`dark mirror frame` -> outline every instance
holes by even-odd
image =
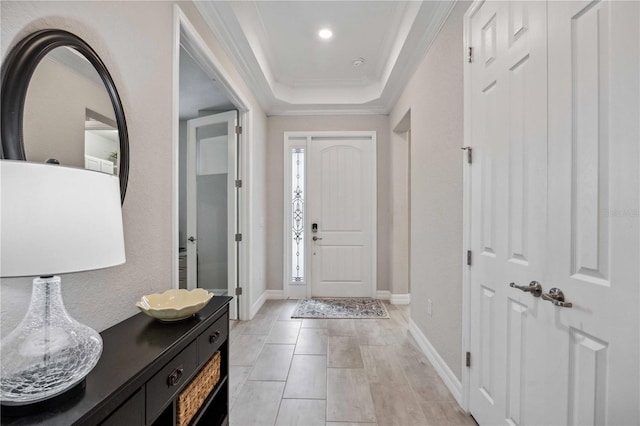
[[[124,203],[128,179],[129,165],[129,145],[127,129],[123,108],[114,83],[106,67],[95,51],[85,42],[74,34],[63,30],[53,29],[48,29],[35,32],[25,38],[14,47],[4,61],[2,68],[2,77],[0,115],[1,158],[15,160],[26,160],[23,135],[23,117],[24,105],[28,87],[32,76],[38,64],[52,50],[59,47],[68,47],[73,48],[82,54],[94,67],[100,76],[104,84],[111,101],[114,111],[119,134],[120,146],[119,171],[121,202]]]

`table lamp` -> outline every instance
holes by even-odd
[[[125,256],[119,184],[118,177],[98,172],[49,164],[0,160],[0,277],[36,277],[33,281],[31,301],[26,315],[16,328],[0,342],[0,402],[4,409],[17,407],[24,409],[32,404],[63,399],[71,390],[83,387],[85,377],[97,363],[102,353],[102,339],[96,331],[72,318],[63,306],[59,274],[93,270],[119,265],[125,262]]]

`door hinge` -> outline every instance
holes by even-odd
[[[472,264],[472,252],[471,250],[467,250],[467,259],[466,261],[468,266],[471,266]]]
[[[470,367],[471,365],[471,354],[470,352],[466,352],[466,367]]]
[[[237,179],[236,181],[235,179],[235,187],[237,188],[241,188],[242,186],[242,181],[241,179]]]
[[[237,242],[241,242],[242,240],[242,235],[241,233],[237,233],[236,235],[235,233],[235,241]]]
[[[473,62],[473,47],[468,47],[468,62],[471,63]]]
[[[467,151],[467,160],[468,164],[472,164],[472,148],[470,147],[463,147],[460,149]]]
[[[243,294],[243,290],[242,287],[236,287],[235,290],[235,295],[241,295]]]
[[[242,134],[242,126],[237,125],[235,128],[235,133],[238,134]]]

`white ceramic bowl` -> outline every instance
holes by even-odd
[[[181,320],[190,317],[206,306],[214,294],[204,289],[195,289],[190,291],[185,289],[170,289],[161,294],[153,294],[143,296],[140,301],[136,302],[136,306],[144,313],[159,320],[168,322]]]

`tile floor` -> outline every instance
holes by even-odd
[[[236,322],[231,330],[230,381],[230,426],[271,425],[323,426],[372,425],[476,425],[472,418],[463,413],[434,369],[407,331],[409,306],[387,304],[391,319],[329,319],[291,319],[290,315],[297,301],[267,301],[252,321]]]

